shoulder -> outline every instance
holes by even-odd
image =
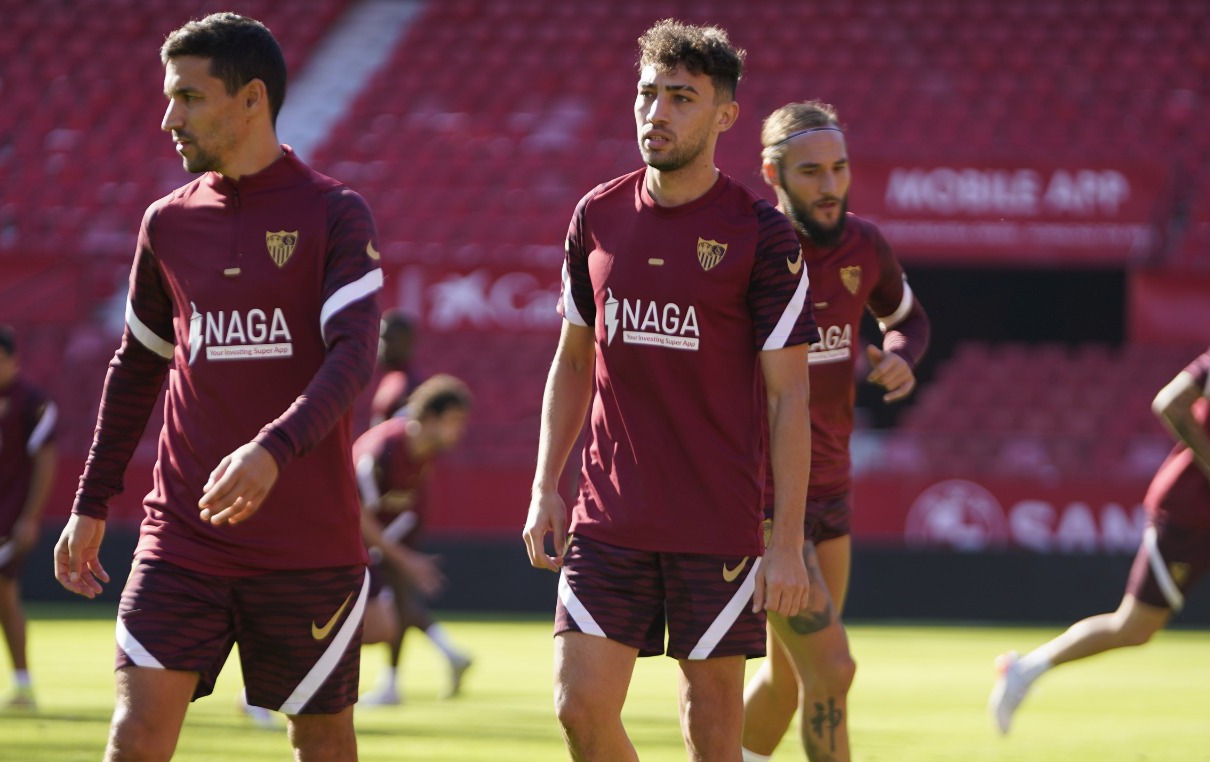
[[[861,241],[878,249],[889,249],[889,245],[880,229],[874,222],[849,212],[847,216],[847,225]]]
[[[582,197],[576,208],[582,210],[587,209],[589,205],[619,200],[625,201],[630,198],[645,174],[645,170],[641,169],[597,185]]]
[[[156,220],[186,208],[194,198],[207,192],[204,182],[205,174],[188,183],[175,189],[164,196],[151,203],[144,212],[143,226],[148,229]]]

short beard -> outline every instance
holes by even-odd
[[[785,214],[799,231],[803,234],[817,246],[823,248],[829,248],[835,246],[842,238],[846,229],[848,205],[848,195],[839,200],[841,204],[839,217],[835,225],[826,227],[814,219],[806,209],[792,199],[789,194],[784,191],[779,191],[780,200]]]
[[[182,155],[182,161],[184,169],[189,173],[198,174],[213,171],[217,171],[218,167],[217,161],[214,156],[204,151],[198,150],[192,160]]]
[[[682,169],[695,161],[705,149],[705,143],[683,151],[673,151],[658,159],[653,159],[651,154],[643,148],[640,138],[640,153],[645,163],[652,168],[664,172],[672,172]]]

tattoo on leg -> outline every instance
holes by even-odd
[[[828,737],[829,750],[835,753],[835,736],[836,730],[844,719],[844,711],[836,706],[835,699],[829,696],[826,707],[821,701],[814,704],[814,714],[808,719],[815,736],[822,740],[826,731]]]
[[[794,632],[800,635],[808,635],[823,630],[831,624],[833,613],[831,604],[827,603],[821,611],[806,610],[788,618],[788,622]]]

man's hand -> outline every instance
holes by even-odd
[[[872,370],[866,379],[887,389],[888,393],[882,397],[885,402],[894,402],[909,396],[917,383],[912,368],[904,359],[893,352],[886,352],[873,345],[867,345],[867,354]]]
[[[794,547],[787,545],[769,545],[756,576],[752,611],[758,613],[761,609],[787,617],[793,616],[808,605],[809,579],[802,555],[801,545]]]
[[[210,475],[199,503],[201,519],[216,526],[241,523],[254,515],[270,492],[278,476],[278,465],[266,449],[255,443],[247,443],[223,459]]]
[[[87,516],[72,514],[55,547],[55,576],[62,586],[74,593],[90,599],[102,592],[101,582],[107,583],[111,580],[99,562],[98,555],[105,529],[105,521]]]
[[[523,536],[530,562],[533,567],[557,571],[562,567],[566,544],[567,520],[565,503],[555,491],[537,491],[532,497]],[[545,538],[547,534],[551,534],[554,542],[555,555],[551,556],[546,553]]]

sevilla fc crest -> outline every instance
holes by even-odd
[[[697,244],[697,250],[698,258],[703,270],[708,271],[712,269],[720,263],[725,255],[728,245],[724,243],[720,243],[716,241],[703,239],[699,237]]]
[[[284,231],[266,232],[266,244],[270,255],[274,262],[279,268],[283,267],[294,252],[298,239],[298,231]]]
[[[851,295],[855,295],[860,288],[862,271],[860,266],[849,266],[840,268],[840,275],[842,282],[846,289]]]

